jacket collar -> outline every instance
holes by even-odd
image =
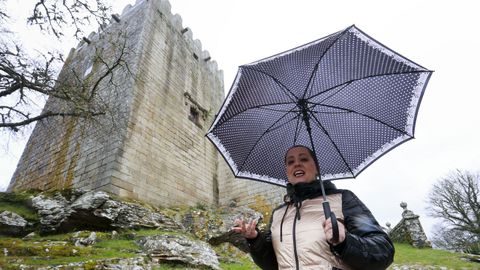
[[[286,189],[287,187],[287,193],[284,198],[285,203],[294,203],[301,202],[306,199],[310,199],[322,196],[322,193],[320,181],[314,181],[307,183],[299,183],[295,185],[288,183]],[[323,183],[326,194],[330,194],[332,191],[336,190],[336,186],[330,181],[324,181]]]

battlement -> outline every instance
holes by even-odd
[[[80,50],[83,46],[88,45],[86,40],[93,42],[96,42],[103,37],[97,33],[105,32],[115,24],[120,24],[125,21],[128,21],[130,16],[134,16],[136,10],[140,9],[153,8],[159,13],[158,16],[164,16],[170,24],[183,38],[192,52],[192,56],[207,67],[210,72],[216,76],[219,76],[219,79],[223,80],[223,71],[219,70],[217,62],[213,60],[208,50],[203,50],[201,40],[193,38],[193,33],[190,27],[184,27],[181,15],[177,14],[172,14],[171,9],[171,3],[167,0],[154,1],[144,0],[137,0],[135,5],[128,4],[124,8],[121,15],[116,14],[112,14],[112,19],[110,24],[99,28],[97,32],[92,32],[85,38],[78,43],[77,47],[71,50]],[[74,54],[74,51],[69,52]]]

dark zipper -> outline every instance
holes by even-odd
[[[288,210],[289,206],[289,204],[287,204],[286,209],[284,213],[281,221],[280,230],[280,242],[283,242],[283,226],[284,220]]]
[[[296,269],[299,270],[299,263],[297,251],[296,242],[296,226],[298,211],[296,211],[293,226],[293,241],[294,255],[295,259]]]

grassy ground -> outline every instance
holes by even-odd
[[[132,240],[116,239],[112,239],[106,234],[98,233],[97,236],[100,240],[97,244],[87,247],[79,247],[74,245],[73,234],[68,234],[40,237],[36,237],[26,240],[16,238],[0,237],[0,250],[4,250],[5,255],[0,257],[0,269],[18,269],[18,265],[22,264],[32,266],[40,266],[63,265],[76,262],[84,262],[90,260],[112,258],[126,258],[136,256],[138,248]],[[87,237],[82,234],[81,237]]]
[[[113,240],[110,233],[97,233],[98,243],[89,247],[77,247],[73,245],[73,234],[66,234],[47,236],[37,236],[31,239],[23,240],[18,238],[0,237],[0,250],[8,250],[8,254],[0,255],[0,269],[19,269],[15,266],[21,264],[39,266],[64,265],[70,263],[112,258],[129,258],[138,256],[138,247],[135,242],[139,237],[167,233],[155,230],[143,230],[139,231],[126,231],[120,234]],[[396,250],[394,266],[415,265],[416,267],[409,269],[419,269],[423,266],[441,266],[450,269],[473,270],[480,269],[480,264],[462,260],[462,254],[439,250],[427,249],[417,249],[405,244],[395,244]],[[242,253],[237,249],[228,245],[214,247],[221,260],[221,268],[226,270],[257,269],[248,256]],[[164,264],[155,269],[188,269],[184,265]],[[80,237],[87,237],[90,232],[84,232]]]
[[[74,245],[74,238],[73,233],[45,236],[36,236],[30,239],[24,239],[9,237],[0,237],[0,251],[5,252],[0,257],[0,269],[5,270],[19,269],[20,264],[39,267],[43,266],[66,265],[70,263],[89,262],[85,265],[85,269],[94,269],[95,263],[91,260],[96,260],[118,258],[129,258],[138,257],[139,248],[135,241],[142,237],[146,236],[164,234],[179,234],[174,232],[166,232],[155,230],[141,230],[137,231],[125,231],[121,232],[113,240],[110,233],[97,232],[98,243],[88,247],[79,247]],[[228,262],[220,260],[222,269],[230,270],[245,269],[256,269],[254,265],[246,254],[241,253],[239,250],[229,245],[222,245],[215,248],[216,253],[222,258],[229,258]],[[163,264],[155,269],[188,269],[185,265]],[[90,232],[82,232],[78,237],[87,237]],[[236,260],[230,260],[233,254]],[[185,236],[194,238],[191,234]]]
[[[10,193],[0,192],[0,212],[7,211],[14,212],[20,215],[28,221],[34,223],[38,222],[38,217],[35,212],[29,207],[27,201],[29,197],[32,193],[30,192],[14,193]]]
[[[441,266],[446,267],[449,269],[463,269],[480,270],[480,263],[468,262],[462,259],[462,254],[458,253],[441,250],[429,249],[420,249],[414,248],[407,244],[395,244],[396,252],[394,262],[395,265],[407,265],[430,266]]]
[[[6,270],[19,269],[20,264],[39,267],[43,266],[62,265],[77,262],[85,262],[84,269],[95,269],[96,260],[120,258],[131,258],[139,256],[139,248],[135,241],[144,236],[163,234],[181,234],[177,232],[164,232],[157,230],[140,230],[138,231],[121,231],[114,238],[110,232],[97,232],[97,243],[87,247],[79,247],[74,245],[75,237],[85,238],[89,236],[90,232],[83,232],[76,237],[73,233],[45,236],[37,236],[27,239],[0,236],[0,270]],[[438,270],[442,267],[452,270],[480,270],[480,263],[468,262],[462,259],[462,254],[439,250],[427,249],[417,249],[405,244],[395,244],[396,251],[394,265],[388,269],[400,268],[400,266],[415,266],[407,269],[422,269],[422,266],[436,266]],[[231,245],[223,244],[214,248],[219,257],[220,267],[225,270],[258,269],[253,263],[248,255],[241,252]],[[38,218],[28,205],[27,200],[31,195],[30,191],[16,194],[0,193],[0,211],[8,210],[20,214],[33,224],[38,224]],[[155,270],[182,269],[190,269],[184,265],[163,264]],[[203,234],[188,235],[184,235],[193,239],[203,239]],[[199,212],[205,212],[202,218],[208,217],[208,211],[199,207]],[[256,209],[261,211],[266,209]]]

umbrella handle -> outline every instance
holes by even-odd
[[[330,217],[332,225],[332,237],[331,242],[335,243],[338,242],[339,238],[339,234],[338,223],[335,214],[331,211],[330,206],[328,201],[325,201],[322,203],[323,207],[326,220],[327,219]]]

